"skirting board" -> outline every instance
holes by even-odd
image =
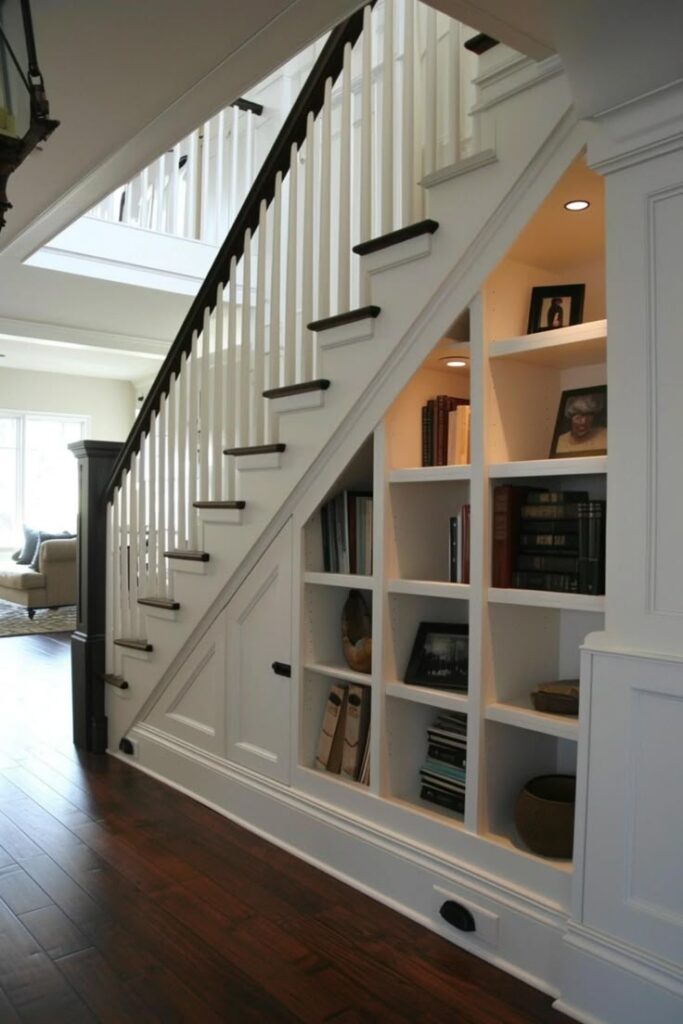
[[[375,827],[371,821],[338,811],[334,806],[211,756],[144,724],[131,731],[139,746],[134,758],[111,752],[121,760],[170,785],[365,894],[385,904],[468,951],[554,997],[559,996],[559,981],[566,917],[526,894],[505,887],[505,880],[477,874],[474,866],[444,859]],[[493,916],[500,918],[500,943],[490,944],[490,927],[481,934],[460,932],[444,922],[438,914],[437,891],[446,891],[490,921]]]

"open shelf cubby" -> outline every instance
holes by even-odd
[[[327,673],[310,668],[304,671],[301,707],[300,764],[304,767],[316,771],[316,755],[330,692],[333,685],[339,685],[347,690],[350,681],[368,687],[367,698],[370,702],[370,677],[357,675],[356,680],[332,677]],[[367,786],[342,774],[321,771],[315,773],[329,780],[352,786],[367,791]],[[366,743],[370,743],[372,724],[370,719]]]

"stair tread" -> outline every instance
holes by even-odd
[[[202,500],[193,502],[193,507],[200,509],[217,509],[240,510],[246,508],[246,501],[242,500],[223,501],[221,500],[211,500],[201,501]]]
[[[193,561],[208,562],[210,558],[209,553],[203,551],[183,549],[179,549],[177,550],[168,550],[164,551],[164,557],[174,559]]]
[[[122,677],[118,675],[110,673],[105,673],[102,677],[105,683],[120,689],[129,689],[129,683]]]
[[[223,450],[225,455],[239,456],[243,455],[264,454],[283,452],[287,449],[285,443],[276,443],[274,444],[269,444],[256,446],[238,447]]]
[[[181,604],[173,599],[160,597],[144,597],[142,598],[138,598],[138,604],[170,610],[178,610]]]
[[[117,645],[137,650],[150,652],[153,650],[153,646],[145,639],[139,638],[131,638],[122,637],[114,639],[114,643]]]
[[[297,384],[293,384],[267,390],[262,393],[263,397],[267,399],[273,399],[295,395],[327,390],[330,386],[330,381],[326,379],[318,379]]]
[[[377,318],[381,312],[381,308],[375,305],[369,305],[360,308],[312,322],[307,325],[308,329],[315,332],[319,332],[370,318]]]
[[[365,255],[385,249],[411,239],[427,234],[433,234],[439,227],[439,223],[431,219],[425,219],[414,224],[406,226],[378,237],[359,244],[353,247],[353,252],[359,255]]]

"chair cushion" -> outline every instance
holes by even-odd
[[[45,575],[36,572],[28,568],[22,569],[11,563],[2,563],[0,566],[0,587],[5,587],[18,590],[23,590],[40,589],[46,587],[46,579]]]

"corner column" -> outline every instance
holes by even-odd
[[[107,724],[104,695],[106,600],[106,539],[107,521],[104,494],[115,462],[122,448],[122,443],[85,440],[68,446],[78,460],[78,483],[79,491],[77,559],[77,626],[72,638],[72,700],[74,745],[80,749],[96,753],[105,753],[107,745]]]

